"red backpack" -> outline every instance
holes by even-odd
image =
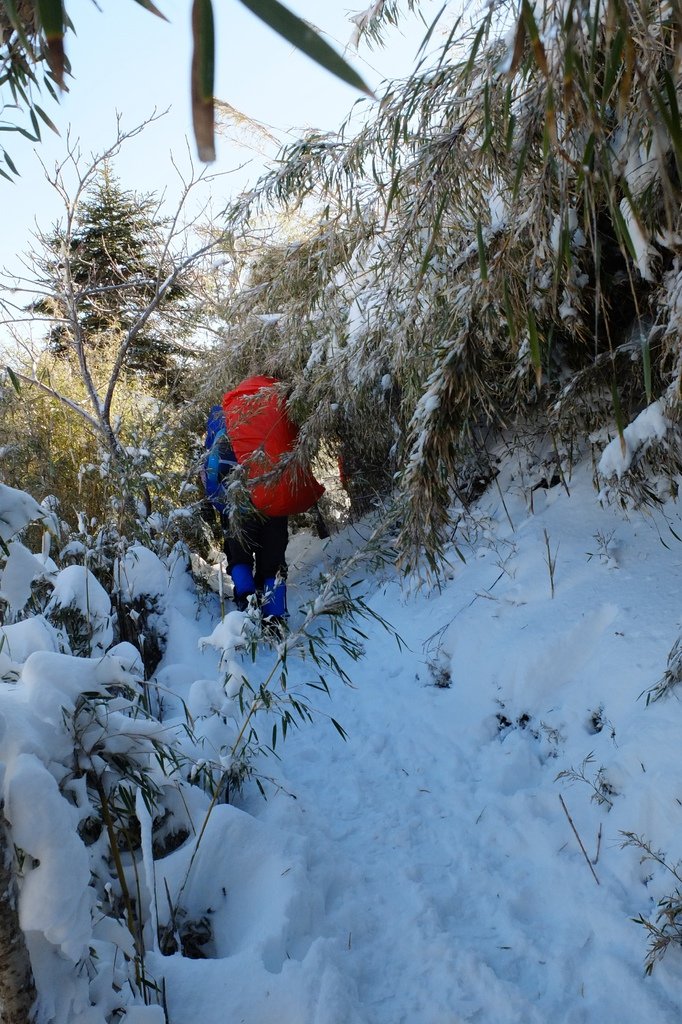
[[[306,511],[314,505],[326,489],[315,480],[310,470],[290,465],[273,479],[258,483],[259,479],[273,470],[284,455],[294,450],[299,432],[288,416],[285,402],[276,387],[280,382],[271,377],[257,376],[247,379],[223,396],[222,402],[228,436],[238,462],[246,465],[250,493],[255,508],[270,516],[286,516]]]

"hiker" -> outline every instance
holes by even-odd
[[[220,514],[229,573],[233,582],[235,603],[240,610],[247,609],[250,597],[257,594],[263,616],[281,624],[287,615],[286,595],[288,516],[311,508],[325,490],[308,471],[287,463],[278,471],[282,459],[294,449],[299,432],[288,416],[279,380],[259,376],[249,378],[223,396],[222,406],[214,406],[209,413],[205,446],[208,451],[204,464],[203,478],[207,497]],[[245,468],[252,508],[238,516],[238,526],[233,526],[229,501],[229,475],[239,465]]]

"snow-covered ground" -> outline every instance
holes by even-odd
[[[146,870],[155,880],[159,921],[167,920],[168,893],[189,919],[211,921],[205,960],[161,953],[151,937],[146,969],[164,987],[170,1024],[414,1024],[673,1023],[682,1008],[682,950],[673,944],[648,977],[644,972],[647,932],[633,917],[656,918],[658,901],[680,884],[670,871],[624,839],[633,833],[674,866],[682,855],[682,709],[676,695],[647,704],[646,691],[660,680],[681,625],[682,523],[678,505],[651,516],[600,507],[587,465],[562,484],[530,492],[511,476],[481,501],[459,545],[465,564],[453,553],[452,574],[440,589],[409,588],[389,568],[356,570],[372,608],[395,627],[405,647],[377,622],[364,622],[366,657],[347,667],[353,687],[329,678],[332,694],[315,693],[316,721],[302,725],[257,762],[267,801],[252,780],[235,805],[196,803],[196,828],[207,822],[198,848],[193,839]],[[157,678],[166,696],[166,728],[189,707],[197,732],[217,750],[236,730],[224,691],[216,692],[220,651],[205,642],[221,619],[217,597],[197,603],[191,585],[176,574],[168,589],[169,641]],[[325,543],[299,533],[289,545],[291,627],[320,572],[331,572],[341,557],[358,549],[362,532],[352,527]],[[274,661],[273,648],[261,644],[254,660],[231,643],[241,617],[235,612],[213,638],[235,674],[242,671],[253,684],[265,681]],[[313,662],[289,660],[289,690],[315,677]],[[161,1010],[130,1006],[126,1021],[162,1021]],[[270,728],[260,717],[259,734],[269,740]],[[345,743],[328,716],[348,732]]]

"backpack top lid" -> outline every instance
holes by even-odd
[[[255,376],[247,379],[223,396],[223,407],[228,435],[238,461],[246,465],[250,492],[255,508],[271,516],[289,515],[305,511],[314,505],[324,492],[324,487],[315,480],[309,469],[290,465],[272,479],[260,480],[275,470],[282,457],[294,450],[299,431],[288,415],[285,400],[276,387],[280,382],[275,377]]]

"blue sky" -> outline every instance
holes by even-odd
[[[34,146],[18,136],[11,138],[9,150],[22,175],[14,184],[1,181],[3,214],[0,241],[0,266],[16,269],[18,255],[29,248],[36,221],[45,230],[62,215],[59,200],[46,182],[40,160],[49,168],[65,156],[67,130],[87,154],[105,149],[115,138],[116,112],[121,112],[123,128],[132,128],[155,111],[171,108],[168,114],[123,149],[115,165],[124,187],[166,193],[170,203],[178,186],[170,155],[185,169],[191,156],[196,160],[191,131],[189,88],[191,0],[155,0],[171,21],[167,24],[129,0],[100,0],[101,11],[85,0],[72,0],[66,5],[76,25],[77,37],[66,38],[74,78],[60,105],[42,103],[61,131],[60,139],[45,128],[42,145]],[[216,0],[217,71],[216,95],[249,116],[264,123],[282,138],[288,130],[293,138],[309,126],[334,131],[360,96],[356,91],[324,71],[285,42],[235,0]],[[409,71],[425,29],[413,19],[400,33],[394,33],[388,49],[346,54],[348,60],[374,89],[383,80]],[[262,169],[262,160],[248,150],[219,137],[217,160],[211,170],[225,175],[211,186],[216,205],[254,180]],[[351,36],[348,0],[288,0],[290,8],[316,26],[340,52]],[[350,12],[365,8],[369,0],[351,0]],[[424,2],[425,17],[436,15],[435,2]]]

